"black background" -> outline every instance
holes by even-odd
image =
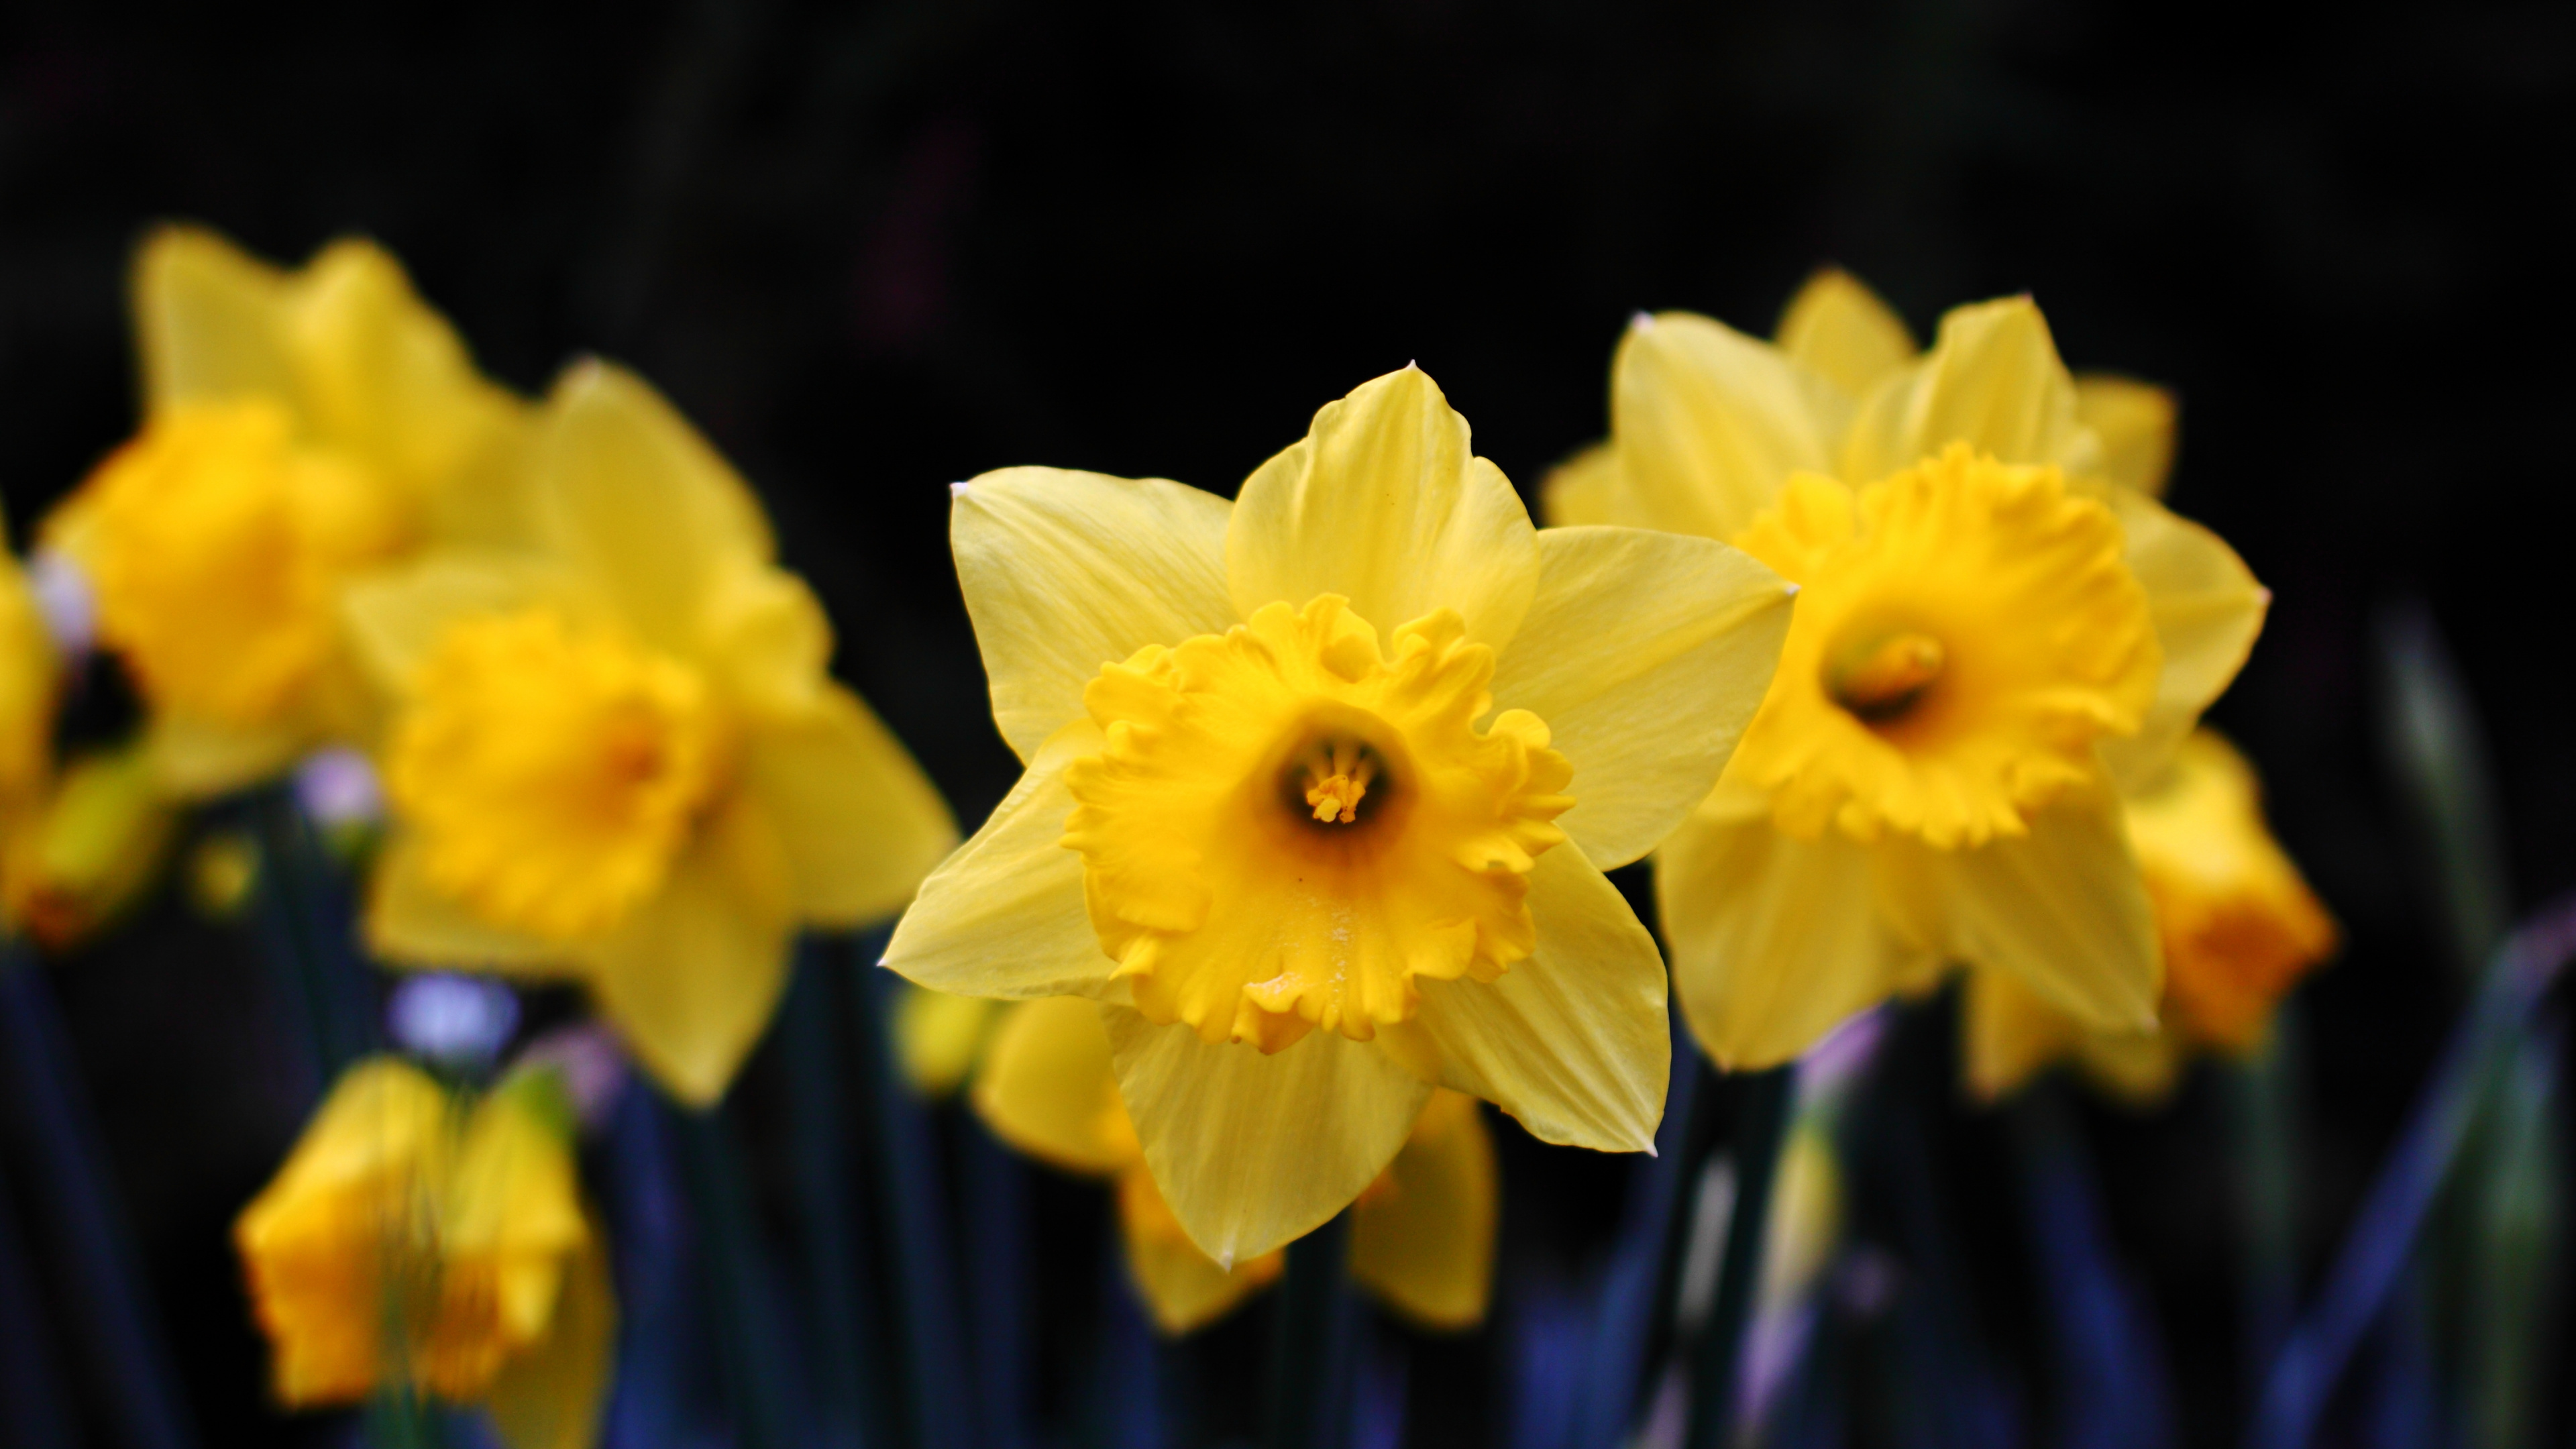
[[[2216,717],[2267,771],[2277,828],[2349,931],[2349,950],[2305,995],[2318,1123],[2304,1163],[2319,1244],[2338,1233],[2459,996],[2378,738],[2374,623],[2392,603],[2426,600],[2490,725],[2518,905],[2536,905],[2576,877],[2576,765],[2563,494],[2571,487],[2569,150],[2576,11],[2561,5],[2343,5],[2265,14],[2243,5],[1896,0],[1620,7],[1571,3],[1081,7],[1023,3],[448,5],[399,30],[365,6],[257,16],[209,5],[146,20],[87,5],[18,0],[0,21],[0,480],[18,538],[133,422],[122,268],[153,219],[197,218],[284,262],[351,231],[389,244],[498,377],[531,392],[582,351],[622,358],[662,386],[756,482],[842,633],[838,660],[973,822],[1011,782],[943,545],[948,481],[1017,462],[1169,476],[1227,493],[1323,402],[1418,359],[1521,488],[1604,427],[1607,357],[1632,310],[1684,306],[1762,331],[1810,267],[1836,260],[1874,283],[1924,337],[1947,304],[2028,289],[2072,362],[2172,382],[2185,399],[2175,506],[2228,536],[2277,595],[2267,635]],[[268,1027],[247,948],[161,913],[59,978],[211,1442],[255,1432],[257,1361],[220,1233],[294,1130],[294,1107],[257,1070]],[[2091,1116],[2123,1248],[2146,1270],[2195,1441],[2228,1437],[2243,1408],[2230,1357],[2229,1230],[2207,1091],[2154,1120]]]

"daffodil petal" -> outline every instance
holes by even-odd
[[[1204,1043],[1187,1025],[1155,1026],[1127,1007],[1103,1005],[1121,1090],[1157,1185],[1189,1237],[1221,1264],[1238,1264],[1308,1233],[1353,1201],[1398,1152],[1433,1088],[1376,1047],[1329,1031],[1315,1031],[1273,1055],[1242,1045]]]
[[[2133,1110],[2148,1110],[2169,1099],[2177,1085],[2185,1056],[2181,1043],[2170,1030],[2146,1033],[2089,1035],[2079,1048],[2078,1061],[2087,1078],[2113,1098]]]
[[[147,400],[150,407],[255,394],[291,399],[297,392],[296,368],[284,344],[287,275],[245,254],[210,231],[176,225],[156,231],[139,251],[133,275],[134,306]]]
[[[1276,1280],[1284,1264],[1276,1251],[1244,1261],[1229,1271],[1181,1237],[1152,1230],[1136,1212],[1125,1210],[1127,1192],[1122,1189],[1120,1218],[1129,1276],[1161,1332],[1173,1336],[1189,1333],[1222,1317],[1246,1297]],[[1153,1191],[1149,1181],[1142,1190]]]
[[[720,678],[735,707],[754,720],[793,718],[812,712],[835,687],[827,675],[834,635],[820,603],[800,577],[738,554],[712,576],[701,626],[707,643],[703,655],[708,670]]]
[[[1882,380],[1862,402],[1844,443],[1840,476],[1858,486],[1939,454],[1948,444],[1960,441],[2009,465],[2059,464],[2073,471],[2090,471],[2099,447],[2077,421],[2075,384],[2059,358],[2043,315],[2027,296],[1957,307],[1943,318],[1933,349],[1914,364]]]
[[[1196,635],[1221,632],[1237,621],[1225,578],[1225,533],[1233,505],[1224,498],[1165,479],[1134,480],[1068,470],[1022,467],[987,473],[956,489],[950,535],[962,589],[987,673],[997,727],[1023,760],[1030,759],[1053,732],[1083,715],[1083,687],[1108,663],[1125,660],[1147,644],[1173,645]]]
[[[1367,383],[1315,414],[1308,436],[1265,462],[1243,485],[1224,540],[1227,575],[1235,610],[1245,619],[1269,602],[1302,605],[1320,594],[1338,594],[1384,634],[1442,608],[1455,609],[1465,621],[1469,638],[1498,648],[1508,641],[1532,599],[1539,571],[1536,533],[1524,506],[1501,471],[1471,452],[1469,428],[1426,374],[1411,366]]]
[[[1828,266],[1810,277],[1786,308],[1775,334],[1780,349],[1855,398],[1915,357],[1918,348],[1902,320],[1873,291],[1846,272]]]
[[[1014,1003],[994,1028],[972,1091],[973,1105],[993,1133],[1016,1149],[1071,1172],[1109,1175],[1136,1163],[1136,1141],[1117,1111],[1116,1079],[1109,1038],[1095,1003],[1076,997],[1053,997]]]
[[[2101,452],[2099,468],[2102,476],[2155,499],[2163,496],[2176,450],[2178,403],[2170,389],[2122,376],[2094,373],[2075,377],[2077,420],[2096,434]]]
[[[2208,707],[2236,677],[2262,628],[2270,597],[2233,549],[2205,527],[2181,518],[2135,490],[2113,487],[2098,491],[2123,524],[2126,560],[2146,592],[2164,661],[2156,693],[2137,734],[2103,740],[2098,749],[2123,789],[2138,789],[2153,781]]]
[[[1422,980],[1418,1021],[1439,1045],[1445,1083],[1497,1104],[1542,1141],[1607,1151],[1647,1149],[1663,1108],[1670,1061],[1666,974],[1653,940],[1615,887],[1580,852],[1559,848],[1540,854],[1529,877],[1528,907],[1537,929],[1536,949],[1492,982]]]
[[[2029,990],[2009,971],[1987,968],[1968,971],[1961,1017],[1965,1076],[1971,1092],[1981,1100],[1992,1102],[2017,1091],[2028,1080],[2072,1050],[2083,1030],[2071,1018]]]
[[[1639,318],[1622,339],[1613,362],[1612,415],[1623,474],[1644,521],[1664,530],[1728,539],[1747,526],[1794,471],[1831,472],[1833,439],[1841,434],[1851,405],[1832,384],[1772,345],[1695,314],[1670,312]]]
[[[1354,1279],[1383,1303],[1419,1325],[1438,1330],[1464,1330],[1483,1320],[1490,1302],[1498,1218],[1498,1173],[1490,1132],[1472,1100],[1451,1092],[1435,1099],[1390,1168],[1384,1193],[1363,1199],[1352,1215],[1350,1270]]]
[[[1595,526],[1652,527],[1652,523],[1634,500],[1613,444],[1605,441],[1586,448],[1548,472],[1541,485],[1541,516],[1549,527]]]
[[[231,791],[281,773],[317,741],[304,720],[291,718],[258,725],[240,725],[163,710],[155,712],[145,724],[144,746],[158,784],[175,798],[195,800]]]
[[[564,374],[547,403],[540,467],[551,484],[549,522],[557,548],[582,572],[601,581],[620,617],[650,643],[688,657],[700,652],[708,595],[724,568],[773,557],[774,545],[761,510],[744,482],[675,409],[643,380],[614,365],[587,361]]]
[[[755,804],[739,797],[725,807],[676,863],[661,893],[640,906],[612,938],[594,949],[585,974],[595,1000],[640,1062],[677,1101],[698,1109],[717,1102],[766,1028],[786,985],[794,925],[783,847]]]
[[[504,1361],[483,1402],[503,1449],[589,1449],[597,1441],[602,1411],[614,1374],[617,1311],[604,1239],[594,1222],[582,1247],[569,1256],[544,1337]]]
[[[364,929],[370,951],[390,965],[484,971],[540,979],[567,974],[572,967],[564,948],[487,923],[451,896],[431,886],[422,863],[424,852],[416,840],[397,828],[378,851],[369,879]]]
[[[1098,996],[1110,990],[1116,963],[1101,949],[1085,904],[1083,857],[1060,844],[1074,801],[1062,778],[1066,765],[1102,749],[1100,733],[1087,717],[1067,726],[1035,754],[1021,780],[976,833],[927,878],[893,934],[882,964],[922,985],[963,995],[1020,998],[1066,995]]]
[[[1746,554],[1713,540],[1637,529],[1557,528],[1542,532],[1540,590],[1498,666],[1491,688],[1498,707],[1529,709],[1549,726],[1552,746],[1573,762],[1575,806],[1555,821],[1597,865],[1607,870],[1639,858],[1668,834],[1713,785],[1767,690],[1788,627],[1794,588]]]
[[[1740,810],[1696,814],[1666,841],[1655,857],[1656,894],[1675,990],[1692,1034],[1715,1061],[1729,1071],[1756,1070],[1793,1060],[1845,1019],[1885,999],[1916,966],[1880,916],[1870,849],[1832,830],[1812,841],[1780,833],[1766,809]]]
[[[2155,1027],[2163,972],[2150,904],[2115,803],[2100,791],[2069,796],[2031,814],[2027,837],[1997,839],[1978,847],[1944,851],[1902,837],[1881,841],[1883,896],[1906,935],[1947,961],[2012,972],[2041,997],[2095,1029],[2141,1031]]]
[[[438,645],[447,627],[460,619],[505,613],[541,602],[563,606],[576,595],[568,579],[544,564],[492,552],[457,551],[434,554],[408,567],[380,572],[354,582],[343,594],[343,614],[357,661],[380,690],[397,694],[407,687],[416,668]]]
[[[745,741],[741,784],[757,799],[785,848],[798,912],[808,922],[834,926],[857,926],[899,910],[956,842],[955,826],[944,802],[900,743],[854,695],[835,687],[803,718],[770,723]]]
[[[906,983],[902,984],[891,1022],[897,1064],[910,1088],[924,1097],[943,1098],[955,1092],[977,1066],[998,1014],[1009,1010],[1006,1004],[980,998],[962,997]]]

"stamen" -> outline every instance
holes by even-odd
[[[1881,638],[1858,650],[1847,653],[1827,671],[1826,689],[1834,700],[1866,724],[1890,723],[1908,713],[1940,677],[1947,657],[1940,641],[1926,634],[1907,632]]]
[[[1304,762],[1307,780],[1304,799],[1317,823],[1351,823],[1356,820],[1358,808],[1375,776],[1377,762],[1374,753],[1353,740],[1338,739],[1310,750]]]

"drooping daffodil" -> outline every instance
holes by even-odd
[[[2150,388],[2070,377],[2036,305],[2021,297],[1954,309],[1919,358],[1900,322],[1854,281],[1829,273],[1793,304],[1777,346],[1683,312],[1638,318],[1614,360],[1612,438],[1553,477],[1547,499],[1554,522],[1628,522],[1734,541],[1804,588],[1773,689],[1719,786],[1657,855],[1657,892],[1678,994],[1697,1039],[1725,1066],[1751,1069],[1791,1059],[1852,1013],[1960,965],[1997,969],[2091,1026],[2136,1032],[2153,1029],[2163,974],[2147,887],[2121,822],[2120,791],[2152,782],[2251,649],[2269,598],[2223,541],[2168,512],[2136,484],[2160,481],[2173,413]]]
[[[2071,1059],[2096,1083],[2133,1104],[2151,1105],[2168,1097],[2184,1061],[2196,1051],[2241,1056],[2261,1048],[2281,997],[2336,949],[2337,927],[2265,824],[2254,770],[2222,736],[2204,727],[2188,737],[2160,778],[2125,799],[2125,819],[2153,907],[2167,971],[2161,1025],[2151,1033],[2092,1030],[1998,971],[1971,973],[1964,1016],[1966,1070],[1972,1090],[1989,1100],[2006,1094],[2055,1061]]]
[[[353,1066],[336,1084],[278,1175],[239,1216],[234,1233],[256,1316],[271,1346],[273,1392],[289,1408],[351,1405],[390,1390],[486,1412],[506,1449],[587,1449],[594,1441],[613,1366],[615,1311],[604,1241],[578,1190],[571,1106],[551,1072],[521,1072],[470,1104],[399,1058],[371,1058]]]
[[[316,744],[366,741],[378,721],[377,702],[348,651],[341,600],[347,586],[439,545],[513,538],[521,527],[519,474],[527,428],[525,403],[479,375],[453,329],[415,295],[398,262],[370,242],[339,241],[291,274],[254,260],[207,231],[173,226],[152,234],[138,253],[131,285],[145,396],[143,422],[133,439],[108,456],[46,523],[43,541],[75,561],[94,593],[98,640],[121,658],[149,708],[146,745],[165,786],[190,798],[231,790],[279,772]]]
[[[1223,1267],[1191,1243],[1156,1186],[1120,1095],[1109,1040],[1096,1006],[1082,998],[1058,997],[1012,1004],[996,1029],[975,1081],[972,1101],[983,1118],[1004,1141],[1056,1167],[1114,1182],[1130,1277],[1162,1331],[1180,1335],[1212,1322],[1281,1275],[1284,1255],[1276,1249]],[[1352,1210],[1349,1269],[1355,1283],[1404,1319],[1433,1330],[1461,1330],[1482,1321],[1489,1301],[1498,1213],[1498,1183],[1491,1136],[1471,1097],[1444,1089],[1434,1091],[1391,1163],[1359,1196]]]
[[[1644,1150],[1659,1117],[1668,1074],[1664,972],[1653,942],[1603,872],[1647,852],[1706,794],[1768,683],[1794,592],[1765,567],[1716,541],[1614,527],[1538,532],[1501,471],[1470,452],[1468,428],[1427,376],[1409,366],[1322,408],[1305,437],[1255,470],[1234,502],[1180,484],[1035,468],[991,472],[956,488],[951,537],[1001,731],[1028,769],[984,827],[926,882],[889,944],[885,964],[919,983],[964,995],[1091,998],[1106,1023],[1122,1097],[1154,1180],[1190,1240],[1222,1265],[1248,1261],[1317,1227],[1379,1178],[1442,1085],[1494,1102],[1543,1140],[1607,1150]]]
[[[956,839],[945,805],[900,745],[857,697],[825,674],[832,635],[811,591],[780,567],[760,506],[736,474],[650,386],[617,368],[590,362],[570,371],[545,403],[529,469],[534,550],[448,550],[352,588],[349,605],[361,656],[396,703],[382,753],[390,831],[375,870],[365,923],[370,944],[391,962],[578,979],[660,1085],[693,1106],[718,1099],[768,1022],[784,988],[793,936],[802,926],[851,927],[894,912]]]

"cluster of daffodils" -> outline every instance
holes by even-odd
[[[39,940],[76,936],[137,890],[181,806],[262,785],[326,746],[371,757],[387,811],[369,857],[362,944],[380,963],[576,982],[648,1077],[685,1107],[717,1102],[777,1010],[796,934],[899,917],[882,963],[915,983],[902,1044],[923,1079],[960,1082],[995,1134],[1049,1164],[1113,1182],[1134,1282],[1167,1332],[1204,1325],[1280,1274],[1282,1247],[1348,1210],[1350,1273],[1395,1312],[1434,1328],[1484,1316],[1500,1197],[1486,1102],[1542,1141],[1620,1153],[1651,1146],[1671,1069],[1667,1000],[1727,1069],[1787,1063],[1855,1013],[1963,972],[1971,1083],[1992,1097],[2063,1057],[2137,1097],[2163,1091],[2187,1049],[2246,1050],[2335,930],[2263,826],[2251,769],[2198,719],[2246,659],[2268,598],[2228,546],[2157,502],[2172,453],[2172,401],[2144,384],[2070,375],[2029,299],[1958,308],[1925,352],[1860,284],[1827,272],[1797,298],[1773,343],[1685,313],[1639,317],[1612,363],[1612,436],[1547,479],[1543,530],[1427,374],[1408,366],[1333,400],[1229,497],[1182,484],[1024,466],[955,484],[951,539],[999,730],[1026,772],[963,846],[934,789],[864,704],[825,674],[832,633],[742,480],[647,383],[606,363],[576,364],[538,401],[489,382],[384,252],[351,241],[288,273],[183,229],[152,238],[135,272],[145,419],[41,529],[147,709],[131,745],[57,769],[49,739],[64,668],[34,587],[0,559],[0,903]],[[346,1403],[389,1392],[484,1406],[513,1449],[591,1441],[615,1315],[556,1080],[525,1066],[482,1094],[378,1058],[346,1074],[236,1235],[286,1403]],[[1651,857],[1663,947],[1605,873]]]

